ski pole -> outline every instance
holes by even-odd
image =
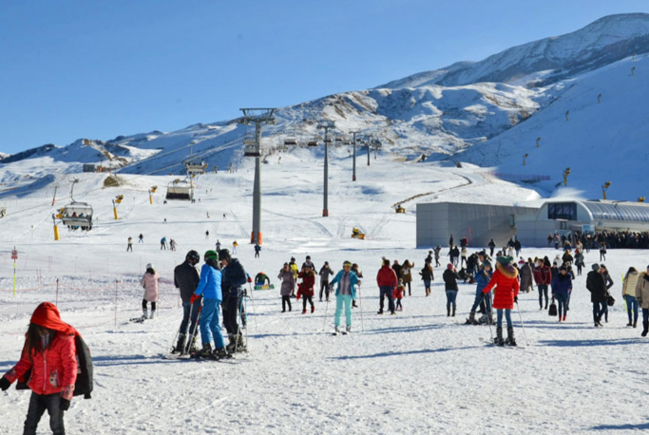
[[[194,340],[196,338],[199,327],[199,322],[201,317],[202,311],[202,305],[201,305],[198,310],[196,322],[195,320],[194,325],[194,329],[189,340],[185,343],[185,347],[183,350],[183,354],[187,354],[188,353],[190,348],[191,348],[191,344]],[[190,317],[190,323],[191,321],[191,315]]]
[[[521,325],[524,335],[526,341],[526,345],[529,346],[529,342],[527,338],[526,333],[524,326],[524,324],[520,310],[519,304],[517,303],[516,303],[518,314],[519,312],[520,322],[521,320]]]
[[[180,334],[180,325],[170,346],[173,354],[176,351],[181,351],[178,349],[176,349],[176,346],[178,338]],[[191,313],[193,308],[193,304],[190,308],[189,321],[190,323],[191,321]]]
[[[239,340],[241,336],[241,328],[239,324],[240,322],[241,314],[243,305],[242,304],[240,300],[239,303],[238,310],[239,312],[236,320],[237,330],[235,345],[235,353],[239,352],[238,351],[238,348]]]

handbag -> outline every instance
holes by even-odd
[[[557,306],[553,298],[552,301],[549,307],[549,308],[548,312],[549,316],[557,316],[558,312],[557,310]]]
[[[613,306],[615,303],[615,298],[612,296],[610,294],[607,298],[607,305],[609,306]]]

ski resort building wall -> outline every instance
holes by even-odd
[[[649,204],[642,203],[596,200],[573,200],[561,201],[557,200],[544,203],[537,213],[517,217],[517,236],[524,246],[535,247],[547,247],[547,238],[549,234],[566,234],[574,231],[583,232],[624,231],[649,231]]]
[[[527,207],[492,205],[465,203],[439,202],[436,203],[423,203],[417,204],[416,214],[417,218],[416,232],[417,248],[429,248],[436,245],[447,246],[451,233],[454,237],[455,243],[459,244],[460,238],[467,237],[470,246],[477,247],[486,247],[492,237],[498,246],[503,246],[510,238],[516,234],[516,224],[518,216],[531,215],[537,215],[538,208]]]

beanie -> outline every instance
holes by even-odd
[[[600,267],[599,265],[595,263],[595,264],[592,265],[592,270],[597,272],[598,270],[599,272]]]

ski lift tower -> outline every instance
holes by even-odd
[[[260,165],[262,124],[275,124],[275,119],[273,116],[275,108],[241,108],[244,116],[239,121],[240,124],[247,125],[255,125],[255,152],[250,155],[255,157],[255,172],[253,192],[253,227],[251,235],[251,243],[262,245],[261,220],[261,163]]]
[[[331,140],[328,135],[329,130],[332,130],[336,127],[332,121],[325,120],[318,122],[317,129],[324,129],[324,143],[325,147],[324,156],[324,178],[323,201],[323,217],[329,217],[328,204],[328,147],[331,142]]]
[[[354,131],[350,131],[350,134],[354,135],[353,136],[352,142],[353,148],[353,168],[352,181],[356,181],[356,147],[357,141],[356,136],[361,132],[357,130]]]

